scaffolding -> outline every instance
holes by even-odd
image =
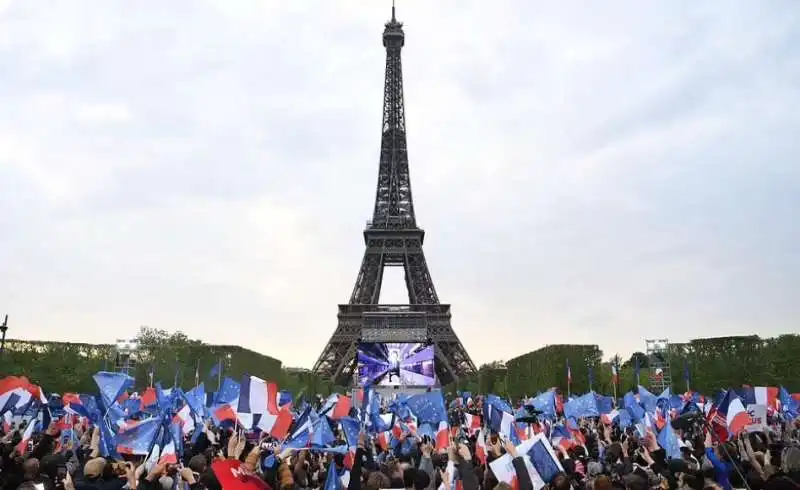
[[[669,341],[666,339],[646,339],[646,354],[648,359],[650,390],[659,394],[667,388],[672,386],[672,382],[669,355]]]
[[[127,340],[117,339],[114,358],[114,370],[130,376],[134,376],[137,362],[138,342],[137,340]]]

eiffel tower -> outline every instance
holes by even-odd
[[[440,304],[422,249],[425,232],[417,225],[412,198],[407,150],[401,55],[405,35],[401,23],[397,21],[393,4],[391,20],[385,24],[383,39],[386,55],[382,132],[378,179],[373,216],[363,232],[366,248],[358,275],[349,302],[338,306],[338,326],[314,366],[313,372],[342,386],[355,382],[358,342],[419,342],[433,344],[436,375],[442,386],[475,371],[475,366],[451,326],[450,304]],[[381,305],[379,301],[384,269],[388,266],[403,267],[409,300],[407,305]]]

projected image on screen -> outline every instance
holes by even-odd
[[[434,351],[432,346],[420,343],[361,343],[358,350],[358,360],[359,380],[361,385],[370,384],[385,386],[433,386],[436,381],[434,369]]]

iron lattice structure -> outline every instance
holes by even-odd
[[[646,353],[648,357],[650,386],[652,390],[656,390],[659,395],[665,389],[672,386],[669,350],[669,341],[666,339],[646,339]]]
[[[117,372],[122,372],[128,375],[134,375],[138,359],[137,353],[138,349],[138,342],[135,340],[130,340],[118,339],[116,342],[116,347],[114,357],[114,370]]]
[[[446,384],[475,371],[475,366],[451,326],[450,304],[440,304],[422,248],[425,233],[417,224],[412,197],[407,148],[401,56],[404,39],[402,24],[396,20],[394,7],[392,7],[392,18],[385,26],[383,37],[386,57],[381,146],[378,178],[373,216],[363,232],[366,248],[358,275],[348,304],[339,304],[337,328],[314,366],[314,372],[341,385],[349,384],[355,375],[358,342],[429,342],[434,346],[436,374],[441,384]],[[403,267],[408,295],[408,305],[380,305],[379,300],[384,268],[390,266]]]

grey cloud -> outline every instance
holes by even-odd
[[[426,253],[441,299],[453,304],[455,329],[478,362],[507,358],[546,344],[564,341],[599,342],[607,354],[632,352],[651,334],[683,340],[700,335],[795,332],[800,312],[794,302],[800,268],[794,248],[800,239],[794,213],[800,203],[797,146],[800,62],[795,4],[623,2],[600,9],[576,3],[443,1],[407,0],[397,6],[408,33],[404,59],[411,168],[418,219],[427,230]],[[335,326],[336,303],[347,301],[363,250],[360,232],[371,211],[377,165],[384,61],[380,35],[389,7],[379,2],[138,2],[68,2],[46,10],[18,1],[0,14],[0,138],[0,222],[8,239],[0,242],[0,259],[6,265],[0,298],[15,320],[15,336],[105,341],[141,324],[181,330],[210,342],[242,342],[293,364],[310,365]],[[388,275],[387,296],[402,299],[400,277]],[[483,341],[487,327],[498,333],[496,342]]]

